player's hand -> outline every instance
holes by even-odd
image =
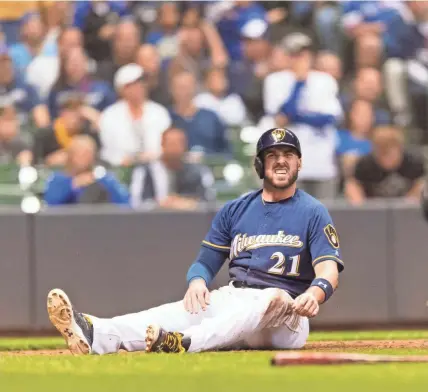
[[[186,311],[192,314],[197,314],[200,308],[205,311],[210,302],[210,295],[206,283],[203,279],[195,279],[190,282],[189,287],[186,293],[183,301]]]
[[[293,309],[298,315],[305,317],[310,317],[308,318],[314,317],[318,314],[319,310],[319,305],[318,301],[315,296],[311,293],[303,293],[294,300]]]

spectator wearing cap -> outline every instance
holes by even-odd
[[[197,90],[201,91],[203,87],[205,73],[209,68],[214,67],[225,68],[228,64],[229,60],[222,41],[214,26],[203,20],[202,20],[199,25],[183,26],[180,30],[179,36],[180,40],[179,47],[179,51],[176,57],[163,63],[168,69],[168,76],[171,78],[184,71],[192,73],[197,81]]]
[[[148,33],[145,39],[146,43],[156,46],[157,49],[162,61],[174,57],[178,54],[179,41],[178,34],[178,26],[180,19],[179,5],[175,2],[165,2],[160,5],[158,12],[157,25]]]
[[[212,68],[206,73],[205,86],[206,91],[198,94],[194,100],[196,107],[210,110],[216,113],[219,118],[228,126],[234,127],[243,125],[247,118],[246,109],[241,97],[237,94],[233,93],[229,93],[229,82],[226,74],[224,70],[219,68]]]
[[[89,74],[89,60],[84,52],[82,47],[77,47],[68,50],[62,62],[59,76],[48,97],[48,104],[51,118],[55,119],[58,115],[58,109],[63,101],[70,96],[78,96],[82,98],[86,105],[100,112],[116,101],[116,96],[108,82],[97,80]]]
[[[15,68],[19,74],[25,74],[27,67],[36,57],[46,55],[54,55],[55,53],[52,46],[45,44],[45,27],[39,14],[34,12],[35,13],[29,13],[24,16],[21,22],[20,37],[20,41],[10,47],[9,53]]]
[[[73,26],[81,30],[84,38],[84,47],[89,56],[96,61],[100,61],[108,59],[110,55],[111,41],[115,33],[117,24],[122,17],[130,15],[130,11],[126,1],[80,1],[76,3],[73,20]]]
[[[113,84],[115,74],[120,67],[135,62],[136,57],[140,44],[140,40],[141,34],[139,26],[135,22],[133,19],[125,18],[117,23],[112,40],[110,57],[104,60],[99,62],[98,61],[96,74],[101,79]]]
[[[144,71],[138,64],[132,63],[120,68],[115,75],[114,86],[121,99],[102,112],[100,120],[100,134],[102,146],[101,158],[112,166],[129,166],[158,158],[161,151],[161,135],[171,124],[171,119],[166,108],[157,103],[147,99],[147,87],[144,78]]]
[[[216,197],[213,191],[214,179],[212,173],[205,167],[194,163],[186,162],[186,154],[188,150],[186,132],[173,126],[162,134],[162,153],[159,159],[148,164],[140,165],[134,169],[130,187],[132,206],[137,207],[152,204],[167,208],[186,210],[193,210],[201,202],[213,201]]]
[[[263,92],[263,81],[270,71],[270,58],[272,46],[268,40],[267,31],[268,33],[268,26],[267,22],[261,19],[253,19],[245,24],[241,29],[242,47],[243,56],[241,61],[232,62],[229,68],[229,73],[230,87],[231,91],[240,95],[244,102],[253,121],[256,122],[264,115],[262,94]]]
[[[216,22],[217,29],[226,47],[229,57],[233,61],[242,60],[244,56],[242,44],[242,28],[249,22],[253,20],[262,20],[266,22],[266,11],[262,5],[252,1],[238,1],[236,2],[224,2],[216,11],[211,14],[211,19]]]
[[[75,48],[82,48],[83,44],[83,37],[81,31],[74,27],[66,27],[59,33],[57,41],[57,52],[56,56],[46,55],[39,56],[32,61],[27,68],[26,75],[26,81],[35,88],[42,100],[47,100],[49,94],[52,88],[59,76],[61,65],[65,58],[68,51],[71,51]]]
[[[206,109],[198,109],[194,102],[196,87],[196,81],[192,73],[187,72],[183,72],[175,75],[171,81],[171,90],[173,101],[173,105],[171,109],[171,116],[173,124],[179,128],[185,130],[190,151],[199,154],[206,155],[221,154],[227,157],[231,152],[231,148],[226,133],[225,125],[215,113]]]
[[[139,49],[137,54],[136,63],[144,69],[144,77],[147,85],[148,95],[150,99],[167,107],[171,105],[171,98],[169,89],[168,72],[166,67],[161,67],[161,60],[156,47],[149,44],[144,44]]]
[[[6,46],[0,44],[0,103],[14,106],[18,113],[20,125],[28,126],[32,121],[37,128],[41,128],[49,126],[50,122],[49,112],[47,107],[40,98],[36,90],[19,75],[15,73],[11,59]]]
[[[361,158],[357,163],[352,177],[347,180],[345,190],[346,198],[353,204],[358,205],[364,203],[367,199],[376,198],[403,198],[407,200],[419,203],[421,199],[425,173],[423,158],[417,154],[406,149],[404,141],[403,132],[399,129],[389,126],[382,126],[375,129],[373,133],[373,149],[371,153]]]
[[[317,198],[334,198],[336,194],[336,186],[337,166],[335,158],[336,136],[336,123],[342,115],[342,111],[338,96],[338,84],[330,75],[312,69],[314,58],[312,41],[308,36],[301,33],[293,33],[286,37],[284,44],[290,56],[290,71],[283,71],[278,83],[273,85],[271,80],[267,81],[264,92],[265,102],[265,109],[268,114],[275,117],[275,126],[286,126],[293,130],[299,138],[306,158],[299,176],[300,182],[299,186]]]
[[[32,154],[30,146],[20,133],[20,127],[16,112],[13,106],[2,106],[0,109],[0,164],[8,164],[15,163],[20,166],[28,166],[32,161]]]
[[[106,204],[129,205],[129,192],[112,174],[108,172],[102,167],[96,167],[96,158],[97,146],[93,139],[86,135],[80,135],[74,137],[66,149],[66,155],[65,167],[63,171],[55,171],[47,181],[44,193],[44,200],[48,206],[74,205],[77,204]]]
[[[36,163],[43,163],[49,166],[62,166],[66,163],[67,157],[67,149],[71,144],[74,137],[78,135],[88,135],[99,145],[98,129],[95,128],[94,124],[89,121],[85,113],[83,101],[73,97],[69,97],[61,104],[58,118],[53,123],[52,128],[40,130],[35,136],[33,152],[34,158]]]

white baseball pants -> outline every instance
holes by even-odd
[[[285,291],[272,288],[261,290],[246,288],[239,289],[232,286],[226,286],[210,292],[210,304],[206,311],[199,310],[199,314],[191,314],[186,311],[182,301],[167,304],[137,313],[129,314],[108,319],[102,319],[89,315],[93,322],[94,332],[94,338],[92,348],[94,354],[105,354],[118,352],[121,348],[127,351],[144,351],[146,346],[145,342],[146,328],[151,324],[157,324],[166,330],[172,332],[180,332],[191,339],[190,352],[197,352],[221,349],[298,349],[305,345],[309,332],[309,323],[307,317],[300,317],[291,311],[291,298]]]

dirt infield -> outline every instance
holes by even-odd
[[[304,349],[307,350],[318,350],[318,351],[343,349],[347,351],[357,349],[359,350],[364,349],[391,349],[398,348],[403,349],[428,348],[428,340],[416,339],[418,340],[383,340],[339,341],[327,341],[311,342],[306,345]]]
[[[419,349],[428,348],[428,340],[364,340],[358,341],[330,341],[310,342],[305,346],[304,350],[311,351],[334,351],[341,350],[349,352],[356,350],[359,351],[363,349]],[[67,349],[54,349],[52,350],[31,350],[9,351],[0,352],[0,356],[53,356],[72,355]],[[126,351],[121,351],[120,354],[126,354]]]

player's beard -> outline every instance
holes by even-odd
[[[275,182],[275,180],[271,177],[265,175],[264,182],[264,187],[268,189],[269,190],[285,190],[289,188],[295,184],[298,178],[298,170],[296,167],[296,169],[292,171],[293,170],[289,169],[289,176],[288,181],[279,183]]]

